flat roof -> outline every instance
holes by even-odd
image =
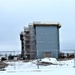
[[[59,28],[61,27],[61,26],[59,22],[51,21],[47,22],[35,21],[34,21],[33,24],[33,26],[42,26],[40,25],[45,26],[53,26],[51,25],[56,26]]]

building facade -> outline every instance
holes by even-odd
[[[45,22],[33,22],[31,25],[30,23],[28,28],[24,28],[24,30],[20,35],[21,43],[22,49],[21,47],[22,51],[21,53],[23,58],[23,56],[24,56],[31,59],[37,58],[52,57],[58,58],[58,57],[60,50],[59,35],[59,28],[62,26],[58,23],[51,22],[53,23],[49,22],[51,23],[47,22],[43,23]]]

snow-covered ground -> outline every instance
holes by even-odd
[[[12,74],[19,75],[25,75],[23,74],[32,75],[49,75],[47,74],[52,75],[67,75],[65,74],[70,75],[75,75],[74,61],[74,59],[70,60],[62,61],[58,61],[54,58],[45,58],[39,61],[42,62],[53,63],[53,64],[45,66],[46,65],[40,65],[38,70],[37,61],[37,60],[32,61],[28,62],[21,61],[13,62],[5,62],[9,64],[8,67],[4,68],[7,70],[5,71],[0,71],[0,75],[10,75],[8,74],[14,75]]]

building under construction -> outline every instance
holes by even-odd
[[[28,27],[24,27],[24,32],[23,30],[20,34],[21,46],[21,56],[26,59],[43,58],[46,57],[53,57],[58,58],[58,57],[60,50],[59,35],[59,29],[61,26],[59,23],[55,22],[34,22],[30,24],[29,23]]]

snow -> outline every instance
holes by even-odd
[[[46,58],[35,60],[34,59],[33,63],[37,64],[37,62],[42,63],[42,62],[45,63],[50,63],[55,64],[59,64],[59,62],[54,58],[47,58],[46,56]]]
[[[70,75],[75,75],[74,59],[61,61],[58,61],[54,58],[43,58],[43,60],[42,58],[40,62],[47,62],[58,63],[55,65],[46,65],[48,66],[40,65],[38,70],[37,68],[37,60],[32,61],[28,62],[21,61],[9,62],[5,62],[9,64],[9,66],[5,68],[7,70],[5,71],[0,71],[0,75],[10,75],[8,74],[14,75],[12,74],[19,75],[25,75],[23,74],[32,75],[49,75],[47,74],[52,75],[67,75],[65,74]]]
[[[58,63],[56,59],[54,58],[47,58],[47,57],[43,59],[42,58],[41,62],[46,62],[56,64]]]
[[[34,21],[33,24],[58,24],[60,22],[52,21],[45,21],[47,22],[43,21],[39,22],[41,21]]]

